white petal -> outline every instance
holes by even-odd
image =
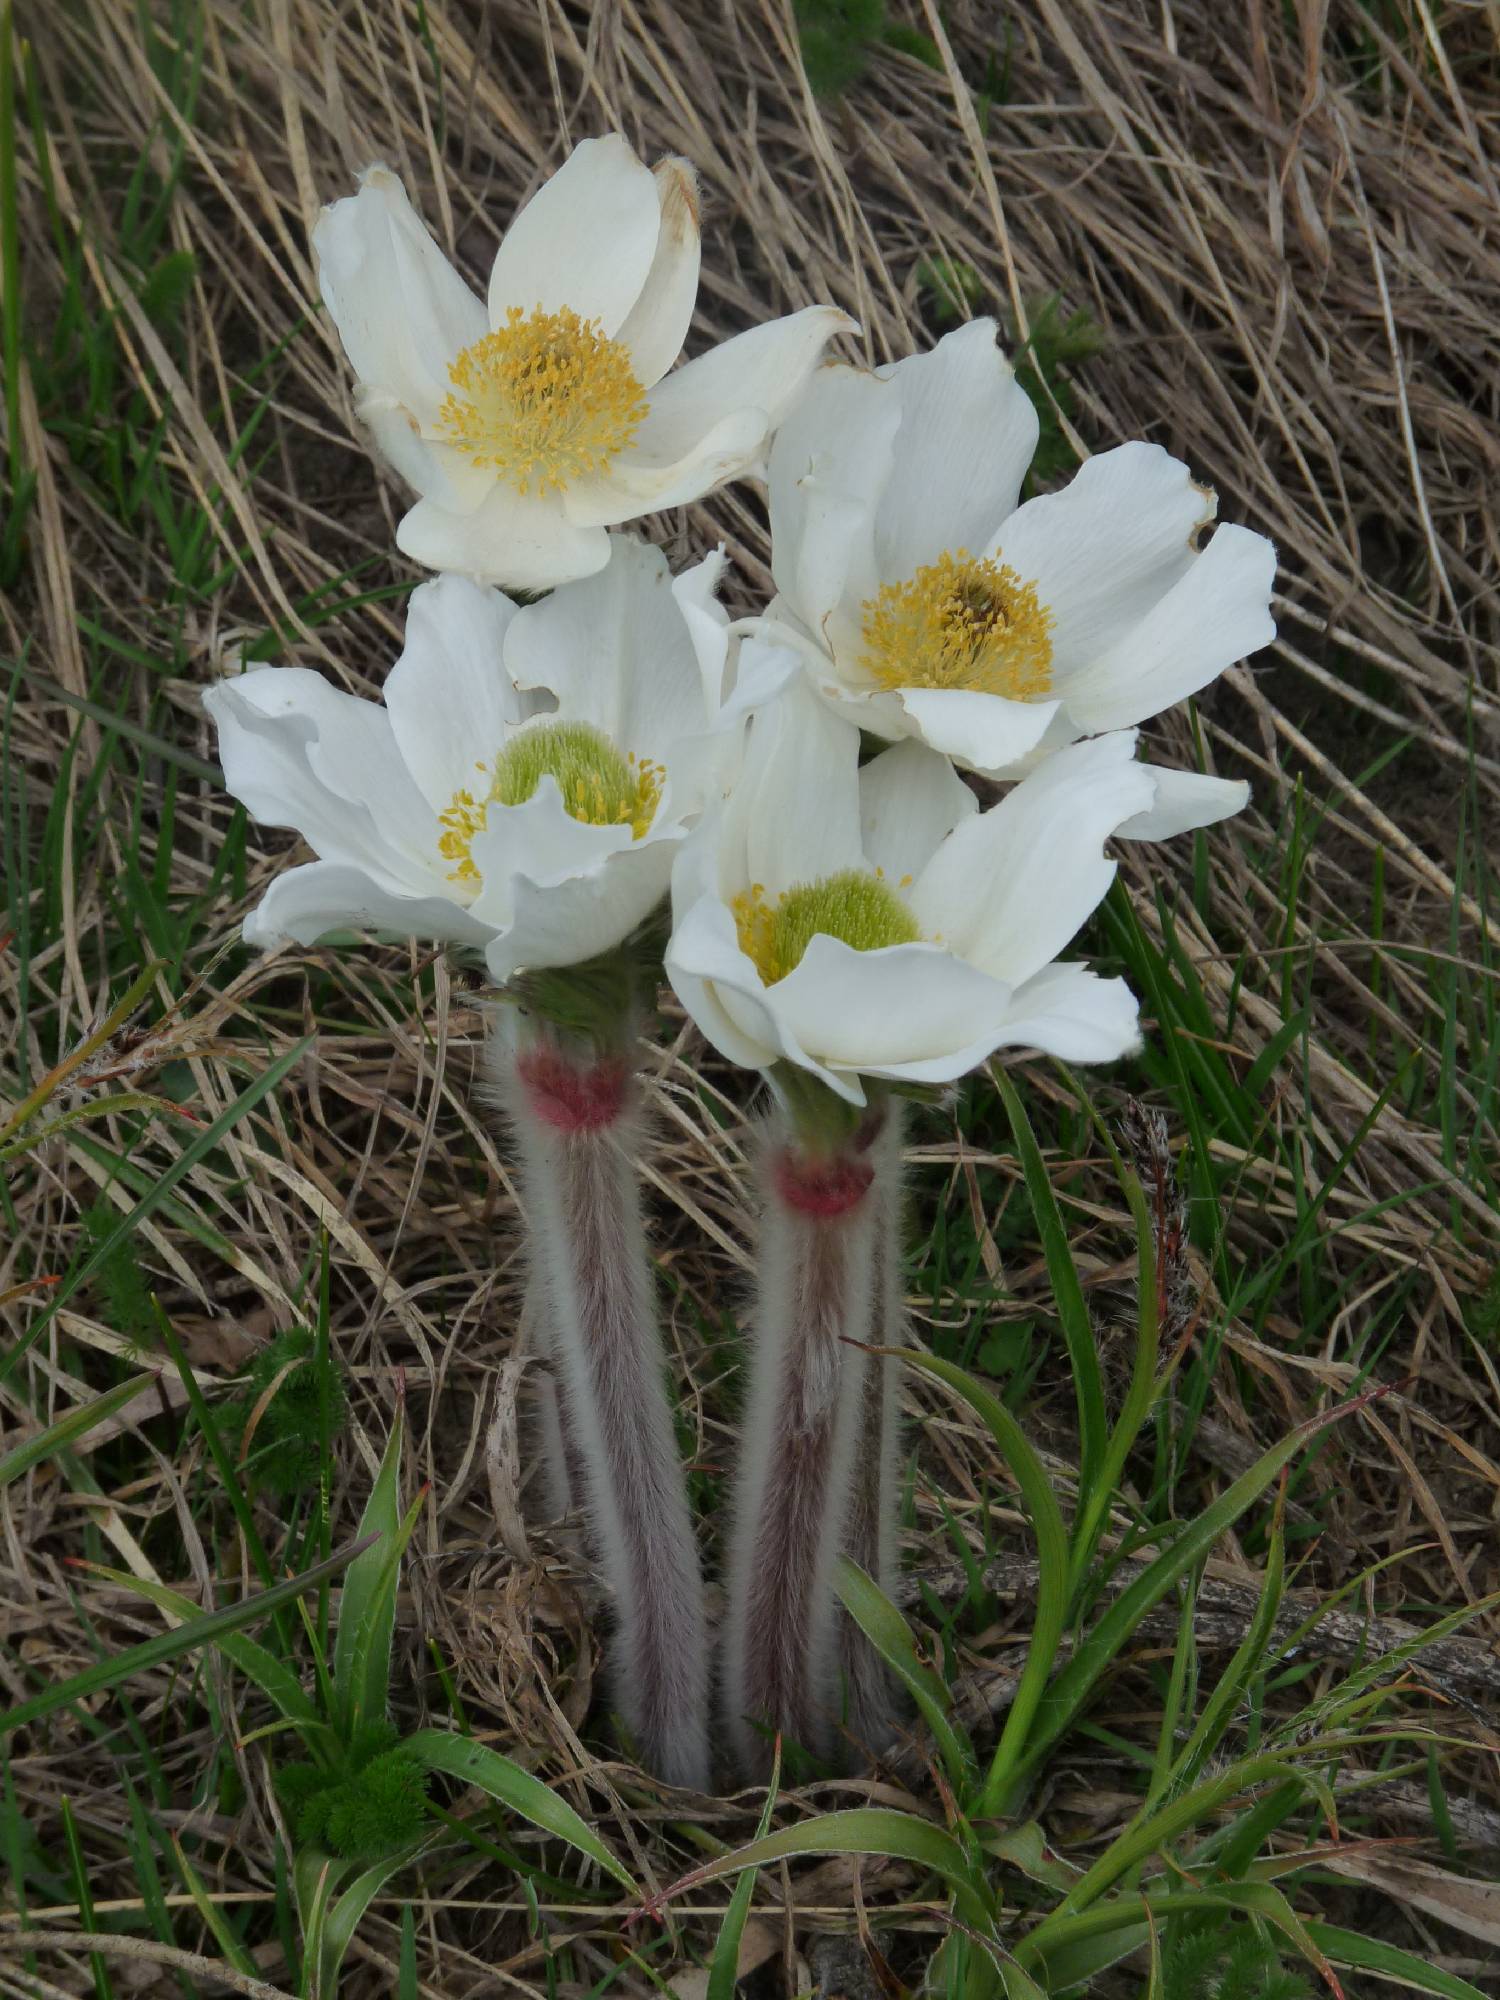
[[[440,814],[460,788],[482,794],[487,782],[476,767],[490,763],[510,732],[541,706],[535,697],[519,693],[503,668],[504,640],[517,607],[502,594],[455,573],[421,585],[409,600],[404,649],[387,677],[383,695],[401,754],[429,804]]]
[[[875,524],[875,561],[882,582],[903,581],[945,552],[962,549],[979,556],[1014,509],[1039,436],[1037,414],[998,345],[995,321],[981,318],[945,336],[931,352],[906,358],[880,373],[898,390],[902,413],[890,476],[881,498]]]
[[[983,772],[994,772],[1029,754],[1038,744],[1058,711],[1058,702],[1019,702],[995,695],[960,689],[905,688],[895,691],[910,727],[926,744],[968,767]]]
[[[257,909],[246,918],[243,929],[245,942],[266,950],[289,939],[308,946],[333,930],[368,929],[386,935],[470,946],[484,946],[492,932],[463,908],[438,896],[403,896],[378,883],[360,869],[343,862],[320,861],[290,869],[274,879]]]
[[[711,893],[682,906],[665,954],[665,973],[679,999],[704,1036],[727,1059],[745,1068],[764,1069],[784,1054],[774,1019],[765,1002],[756,969],[739,947],[732,913]],[[692,843],[691,839],[679,853],[678,870]],[[674,870],[674,902],[677,894],[677,875]]]
[[[767,434],[763,412],[749,408],[733,410],[713,423],[706,432],[669,441],[656,453],[634,447],[614,460],[608,470],[573,481],[561,496],[570,520],[585,526],[617,526],[651,513],[686,504],[741,474],[756,459]]]
[[[1088,665],[1141,618],[1188,569],[1193,560],[1189,537],[1214,515],[1215,498],[1193,484],[1188,468],[1158,446],[1136,441],[1091,457],[1064,490],[1031,499],[1004,523],[988,552],[1035,584],[1052,617],[1054,690],[1070,700],[1073,674]]]
[[[673,593],[683,613],[698,660],[706,713],[712,713],[723,702],[729,686],[730,632],[728,614],[716,596],[726,565],[723,544],[673,579]]]
[[[731,794],[725,821],[725,847],[738,846],[743,858],[738,884],[760,884],[770,897],[861,865],[858,731],[818,700],[804,680],[798,679],[753,719],[744,769]]]
[[[640,297],[657,247],[662,211],[654,177],[620,135],[582,141],[514,219],[497,252],[488,289],[489,324],[499,327],[510,309],[554,311],[566,305],[586,321],[598,321],[604,334],[614,336]]]
[[[1102,979],[1081,964],[1055,963],[1019,987],[1014,994],[1002,1045],[1034,1047],[1068,1062],[1112,1062],[1139,1047],[1138,1003],[1123,979]]]
[[[435,570],[451,570],[514,590],[540,591],[595,572],[608,561],[609,542],[602,528],[580,528],[565,517],[556,495],[523,495],[497,484],[479,507],[468,513],[451,512],[424,497],[405,514],[397,529],[397,546],[413,561]]]
[[[1247,782],[1147,765],[1157,787],[1154,805],[1116,828],[1118,838],[1157,841],[1217,823],[1240,812],[1249,802],[1250,788]]]
[[[1073,745],[1052,757],[990,810],[957,826],[916,881],[909,901],[924,933],[1000,979],[1017,985],[1035,975],[1067,944],[1109,888],[1116,866],[1102,854],[1104,840],[1121,824],[1149,807],[1156,789],[1149,773],[1134,761],[1134,732],[1122,732]]]
[[[809,632],[826,644],[825,620],[847,593],[857,602],[878,590],[873,538],[875,509],[890,475],[902,404],[897,389],[872,374],[841,362],[820,367],[787,413],[770,452],[768,475],[773,574],[780,596]]]
[[[660,226],[654,256],[639,297],[615,336],[630,351],[637,380],[648,389],[660,380],[680,354],[693,316],[699,282],[700,254],[699,210],[695,172],[688,161],[674,157],[661,160],[653,170],[660,207]]]
[[[599,825],[573,818],[565,809],[555,779],[547,775],[530,799],[516,806],[489,805],[486,826],[471,841],[470,854],[484,881],[473,903],[475,914],[497,930],[513,919],[513,879],[521,875],[537,887],[547,889],[579,877],[594,876],[634,844],[631,828],[619,824]]]
[[[878,755],[861,769],[859,780],[863,847],[866,860],[894,885],[922,870],[948,832],[979,809],[975,795],[954,771],[948,759],[910,739]]]
[[[457,448],[422,436],[413,410],[385,391],[360,390],[355,399],[356,412],[368,427],[377,450],[411,487],[440,506],[459,513],[472,512],[495,486],[494,472],[479,465]]]
[[[408,406],[423,424],[431,422],[448,390],[448,367],[460,349],[482,336],[488,327],[483,306],[451,265],[416,214],[398,177],[378,166],[364,174],[358,194],[325,207],[312,233],[320,286],[353,369],[362,382]]]
[[[768,705],[788,688],[802,671],[803,661],[797,650],[753,633],[746,633],[735,642],[730,686],[719,713],[720,724],[740,718]]]
[[[962,1056],[969,1067],[968,1050],[1002,1031],[1010,1000],[1009,987],[940,948],[922,942],[862,952],[829,935],[817,935],[792,973],[768,990],[767,1000],[786,1034],[827,1064],[845,1071],[872,1073],[905,1063]]]
[[[1255,652],[1276,636],[1269,603],[1276,567],[1275,547],[1263,537],[1236,525],[1220,527],[1180,581],[1064,690],[1068,710],[1084,729],[1109,729],[1151,717],[1205,686],[1227,667]]]
[[[659,763],[676,739],[702,730],[707,722],[699,660],[662,551],[627,536],[613,536],[607,565],[591,577],[566,585],[517,614],[506,643],[506,666],[518,686],[546,688],[556,695],[560,716],[593,725],[622,750]]]
[[[667,892],[674,848],[670,841],[642,842],[608,858],[596,871],[542,886],[521,875],[511,881],[512,912],[509,926],[490,943],[485,958],[491,978],[503,983],[525,968],[575,965],[616,947],[647,918]]]
[[[744,332],[675,370],[652,389],[649,410],[633,443],[604,474],[571,484],[564,497],[570,517],[581,524],[614,524],[642,513],[682,504],[754,466],[783,413],[817,365],[829,338],[854,326],[847,316],[832,307],[814,307]]]
[[[266,667],[208,688],[203,703],[216,725],[227,788],[264,824],[294,828],[323,859],[347,862],[367,870],[392,891],[419,890],[438,881],[437,823],[399,754],[388,715],[381,708],[336,689],[308,669]]]

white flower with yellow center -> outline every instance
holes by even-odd
[[[709,1041],[731,1060],[753,1069],[797,1064],[854,1104],[864,1102],[863,1076],[937,1085],[960,1077],[1000,1046],[1027,1045],[1078,1061],[1108,1061],[1137,1042],[1137,1004],[1123,982],[1056,959],[1106,892],[1116,870],[1102,846],[1154,806],[1157,774],[1134,760],[1134,731],[1115,732],[1062,749],[985,813],[946,757],[909,740],[859,768],[859,732],[799,680],[754,717],[741,770],[726,801],[711,808],[677,855],[672,884],[674,926],[665,964],[676,993]]]
[[[479,950],[497,982],[525,968],[574,965],[620,944],[666,894],[674,851],[737,751],[744,707],[767,698],[787,671],[784,653],[742,645],[736,698],[725,704],[728,630],[713,594],[722,560],[715,555],[674,581],[659,550],[616,537],[606,569],[520,611],[501,593],[454,575],[422,585],[410,598],[405,647],[377,704],[339,691],[311,670],[262,667],[207,691],[228,788],[260,821],[297,829],[319,858],[278,875],[244,926],[245,941],[265,947],[358,928]]]
[[[814,686],[859,726],[887,739],[916,738],[990,777],[1014,777],[1078,737],[1138,724],[1192,694],[1275,636],[1269,606],[1276,554],[1265,537],[1228,525],[1198,546],[1217,503],[1163,448],[1137,441],[1094,455],[1062,490],[1017,503],[1037,443],[1037,415],[997,346],[994,322],[980,319],[943,338],[934,350],[872,373],[836,364],[819,370],[780,428],[768,468],[776,598],[763,621],[770,635],[799,645]],[[1161,773],[1155,814],[1137,832],[1155,837],[1237,812],[1248,796],[1246,786],[1187,773]]]
[[[599,570],[608,558],[607,527],[690,500],[759,463],[777,421],[817,364],[829,338],[854,326],[843,312],[821,305],[751,329],[668,375],[689,331],[699,280],[699,225],[694,172],[682,159],[665,159],[651,172],[616,135],[583,142],[517,215],[497,250],[484,303],[445,259],[394,174],[379,166],[365,174],[358,193],[325,209],[312,235],[322,291],[359,382],[357,406],[382,453],[421,496],[399,524],[397,544],[415,562],[516,588],[540,589]]]

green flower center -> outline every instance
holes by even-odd
[[[740,946],[756,965],[767,985],[774,985],[795,970],[815,935],[832,935],[856,951],[870,951],[919,940],[920,930],[907,905],[880,874],[851,868],[810,884],[797,884],[771,904],[759,884],[733,899],[732,905]]]
[[[481,763],[475,768],[489,776],[488,786],[481,797],[467,789],[458,791],[440,818],[439,852],[454,864],[448,879],[477,886],[482,877],[470,854],[474,837],[486,828],[489,804],[517,806],[533,798],[544,777],[555,779],[567,815],[588,825],[628,825],[637,840],[650,828],[661,797],[663,768],[621,752],[597,730],[586,724],[545,721],[520,731],[489,766]]]

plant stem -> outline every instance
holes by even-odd
[[[890,1597],[896,1586],[898,1562],[899,1453],[901,1361],[892,1354],[866,1357],[844,1550]],[[871,1189],[873,1236],[871,1247],[871,1346],[897,1348],[909,1342],[902,1281],[902,1104],[893,1096],[868,1155],[875,1176]],[[882,1658],[851,1616],[844,1612],[839,1619],[839,1654],[845,1694],[846,1725],[852,1739],[874,1757],[888,1748],[897,1720],[892,1677]]]
[[[585,1479],[577,1442],[565,1426],[563,1395],[558,1377],[560,1364],[550,1326],[550,1306],[542,1274],[535,1263],[529,1271],[521,1311],[521,1336],[524,1350],[535,1356],[539,1364],[531,1372],[530,1386],[533,1400],[534,1434],[543,1462],[546,1519],[558,1523],[584,1507]]]
[[[707,1643],[700,1567],[668,1400],[638,1181],[643,1122],[623,1036],[604,1054],[513,1012],[490,1042],[492,1068],[517,1135],[531,1236],[535,1307],[555,1366],[563,1463],[576,1459],[593,1551],[615,1603],[616,1630],[611,1650],[615,1704],[646,1765],[670,1782],[704,1789],[710,1776],[707,1724]]]
[[[770,1767],[772,1736],[778,1731],[818,1758],[830,1754],[838,1712],[838,1644],[831,1570],[846,1535],[867,1368],[862,1347],[870,1331],[877,1203],[869,1151],[873,1128],[826,1150],[809,1150],[786,1116],[780,1115],[762,1151],[763,1202],[750,1391],[737,1479],[737,1504],[728,1575],[725,1688],[726,1725],[739,1762],[748,1774],[763,1779]]]

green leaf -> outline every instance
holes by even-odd
[[[373,1538],[364,1555],[350,1567],[343,1586],[334,1649],[333,1680],[338,1721],[347,1736],[363,1723],[385,1717],[402,1537],[398,1487],[404,1425],[399,1405],[378,1472],[359,1524],[359,1534]]]
[[[735,1887],[716,1940],[705,2000],[734,2000],[742,1934],[753,1896],[758,1870],[743,1871]],[[775,1746],[772,1772],[757,1830],[757,1839],[767,1834],[780,1782],[781,1743],[778,1735]]]
[[[373,1900],[392,1878],[418,1858],[434,1837],[429,1833],[395,1853],[368,1865],[355,1874],[335,1900],[330,1899],[323,1912],[317,1941],[318,1993],[332,2000],[338,1991],[340,1969],[357,1926]]]
[[[1370,1971],[1421,1993],[1440,1996],[1440,2000],[1486,2000],[1480,1990],[1463,1979],[1394,1946],[1311,1919],[1305,1924],[1309,1936],[1335,1966]]]
[[[975,1767],[972,1747],[950,1722],[951,1694],[943,1678],[919,1658],[915,1638],[908,1621],[869,1575],[845,1556],[838,1559],[833,1585],[842,1604],[911,1693],[934,1735],[952,1784],[962,1793]]]
[[[225,1636],[257,1622],[345,1569],[368,1544],[357,1540],[322,1563],[239,1602],[199,1616],[182,1625],[102,1661],[67,1680],[56,1683],[0,1716],[0,1734],[5,1734],[97,1692],[117,1686],[134,1675],[207,1645],[218,1644]]]
[[[998,1813],[1025,1750],[1065,1628],[1070,1593],[1068,1539],[1059,1504],[1043,1465],[1007,1406],[962,1368],[917,1349],[899,1351],[909,1363],[949,1385],[983,1419],[1016,1480],[1031,1516],[1038,1547],[1039,1579],[1032,1634],[1025,1666],[984,1787],[979,1810],[986,1817]]]
[[[688,1873],[661,1893],[662,1904],[677,1894],[749,1868],[800,1856],[866,1854],[902,1859],[940,1876],[952,1886],[960,1916],[987,1940],[994,1937],[988,1889],[958,1842],[944,1830],[921,1818],[887,1809],[861,1808],[826,1814],[757,1839]]]
[[[1079,1644],[1072,1659],[1053,1682],[1037,1712],[1036,1725],[1016,1774],[1019,1781],[1036,1769],[1083,1708],[1101,1676],[1116,1659],[1143,1618],[1212,1548],[1215,1543],[1265,1490],[1280,1471],[1323,1430],[1371,1401],[1380,1391],[1372,1391],[1306,1421],[1267,1452],[1213,1503],[1181,1528],[1175,1540],[1108,1607]]]
[[[630,1874],[574,1809],[536,1777],[507,1758],[470,1738],[446,1731],[429,1728],[404,1739],[401,1746],[428,1769],[478,1787],[541,1830],[563,1840],[600,1866],[633,1895],[636,1887]]]
[[[1005,1105],[1040,1234],[1059,1319],[1068,1350],[1077,1403],[1080,1441],[1080,1490],[1090,1493],[1096,1486],[1106,1451],[1107,1416],[1094,1329],[1050,1179],[1023,1105],[1002,1066],[991,1063],[989,1072]]]
[[[27,1439],[0,1458],[0,1488],[7,1486],[38,1462],[67,1447],[119,1410],[142,1390],[158,1378],[155,1371],[147,1371],[134,1376],[88,1402],[77,1405],[44,1430]]]
[[[324,1731],[328,1728],[291,1668],[269,1650],[240,1633],[224,1633],[214,1642],[218,1651],[272,1700],[285,1718],[301,1728]],[[85,1565],[91,1572],[135,1593],[185,1624],[201,1614],[195,1602],[165,1585],[92,1563]]]
[[[1216,1749],[1233,1720],[1247,1683],[1263,1665],[1281,1601],[1284,1572],[1284,1540],[1280,1507],[1278,1506],[1262,1588],[1249,1629],[1229,1664],[1216,1682],[1195,1728],[1172,1769],[1167,1783],[1178,1783],[1195,1777]]]

